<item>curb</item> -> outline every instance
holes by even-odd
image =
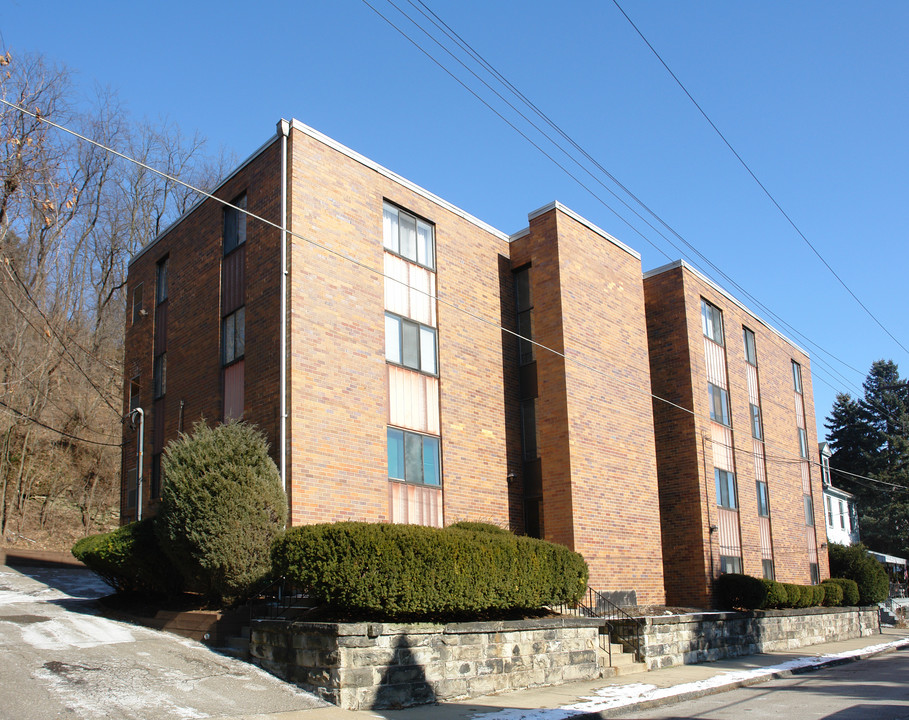
[[[734,680],[718,686],[683,692],[665,697],[643,700],[601,710],[571,716],[572,720],[598,720],[612,718],[632,712],[664,707],[725,692],[739,688],[757,685],[773,680],[787,678],[833,667],[845,665],[872,657],[890,653],[909,646],[909,640],[903,640],[884,648],[861,652],[847,657],[837,657],[824,661],[798,668],[775,671],[767,674],[741,680]]]

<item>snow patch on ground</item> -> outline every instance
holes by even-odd
[[[707,691],[780,673],[807,669],[838,660],[846,660],[901,647],[909,646],[909,638],[840,653],[804,657],[778,664],[745,671],[724,672],[704,680],[665,687],[658,687],[652,684],[632,683],[606,686],[597,691],[595,696],[586,698],[581,702],[557,708],[533,709],[508,709],[491,713],[475,714],[474,718],[485,720],[566,720],[583,714],[628,706],[646,701],[668,698],[698,691]]]

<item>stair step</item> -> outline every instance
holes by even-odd
[[[649,671],[645,663],[632,661],[634,662],[624,663],[620,665],[613,665],[613,669],[615,670],[615,674],[623,676],[628,675],[641,673]]]

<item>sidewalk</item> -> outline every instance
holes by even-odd
[[[884,628],[881,634],[844,641],[820,644],[791,651],[780,651],[701,664],[674,667],[621,677],[574,683],[398,710],[350,711],[329,707],[267,716],[267,720],[349,720],[375,718],[390,720],[580,720],[617,717],[639,710],[668,705],[778,678],[847,663],[882,653],[909,647],[909,629]],[[266,716],[248,716],[231,720],[266,720]]]

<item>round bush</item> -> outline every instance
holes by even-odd
[[[242,599],[270,573],[270,549],[272,541],[281,533],[288,511],[277,468],[269,456],[265,437],[252,426],[236,421],[210,429],[202,422],[195,424],[192,435],[184,435],[168,445],[161,464],[165,480],[161,504],[155,525],[160,544],[182,575],[188,589],[203,594],[214,602],[229,604]]]
[[[843,599],[844,595],[842,586],[829,580],[825,580],[822,584],[825,591],[824,605],[828,607],[835,607],[843,605]]]
[[[857,606],[859,603],[859,592],[857,583],[853,580],[845,578],[832,578],[823,581],[829,585],[836,585],[842,590],[842,597],[841,606]]]
[[[767,608],[776,609],[788,607],[789,600],[785,586],[783,584],[773,580],[764,579],[762,581],[767,589],[766,601],[762,607]]]
[[[768,588],[761,579],[742,574],[729,573],[720,575],[716,580],[715,589],[717,600],[720,607],[728,609],[745,610],[751,610],[764,607],[768,597]]]
[[[180,592],[182,583],[179,573],[162,553],[154,533],[152,517],[117,528],[109,533],[97,534],[80,539],[72,548],[72,554],[118,592],[139,591],[152,594],[171,595]]]
[[[582,557],[564,547],[510,533],[452,527],[443,529],[420,526],[379,523],[344,522],[293,527],[274,543],[272,555],[275,572],[284,575],[330,606],[389,618],[475,614],[491,610],[537,609],[549,605],[577,602],[584,593],[589,572]]]
[[[869,554],[866,548],[861,544],[846,546],[830,543],[828,549],[831,575],[854,580],[858,586],[859,596],[858,603],[862,605],[872,605],[887,599],[889,595],[889,579],[882,564]]]

